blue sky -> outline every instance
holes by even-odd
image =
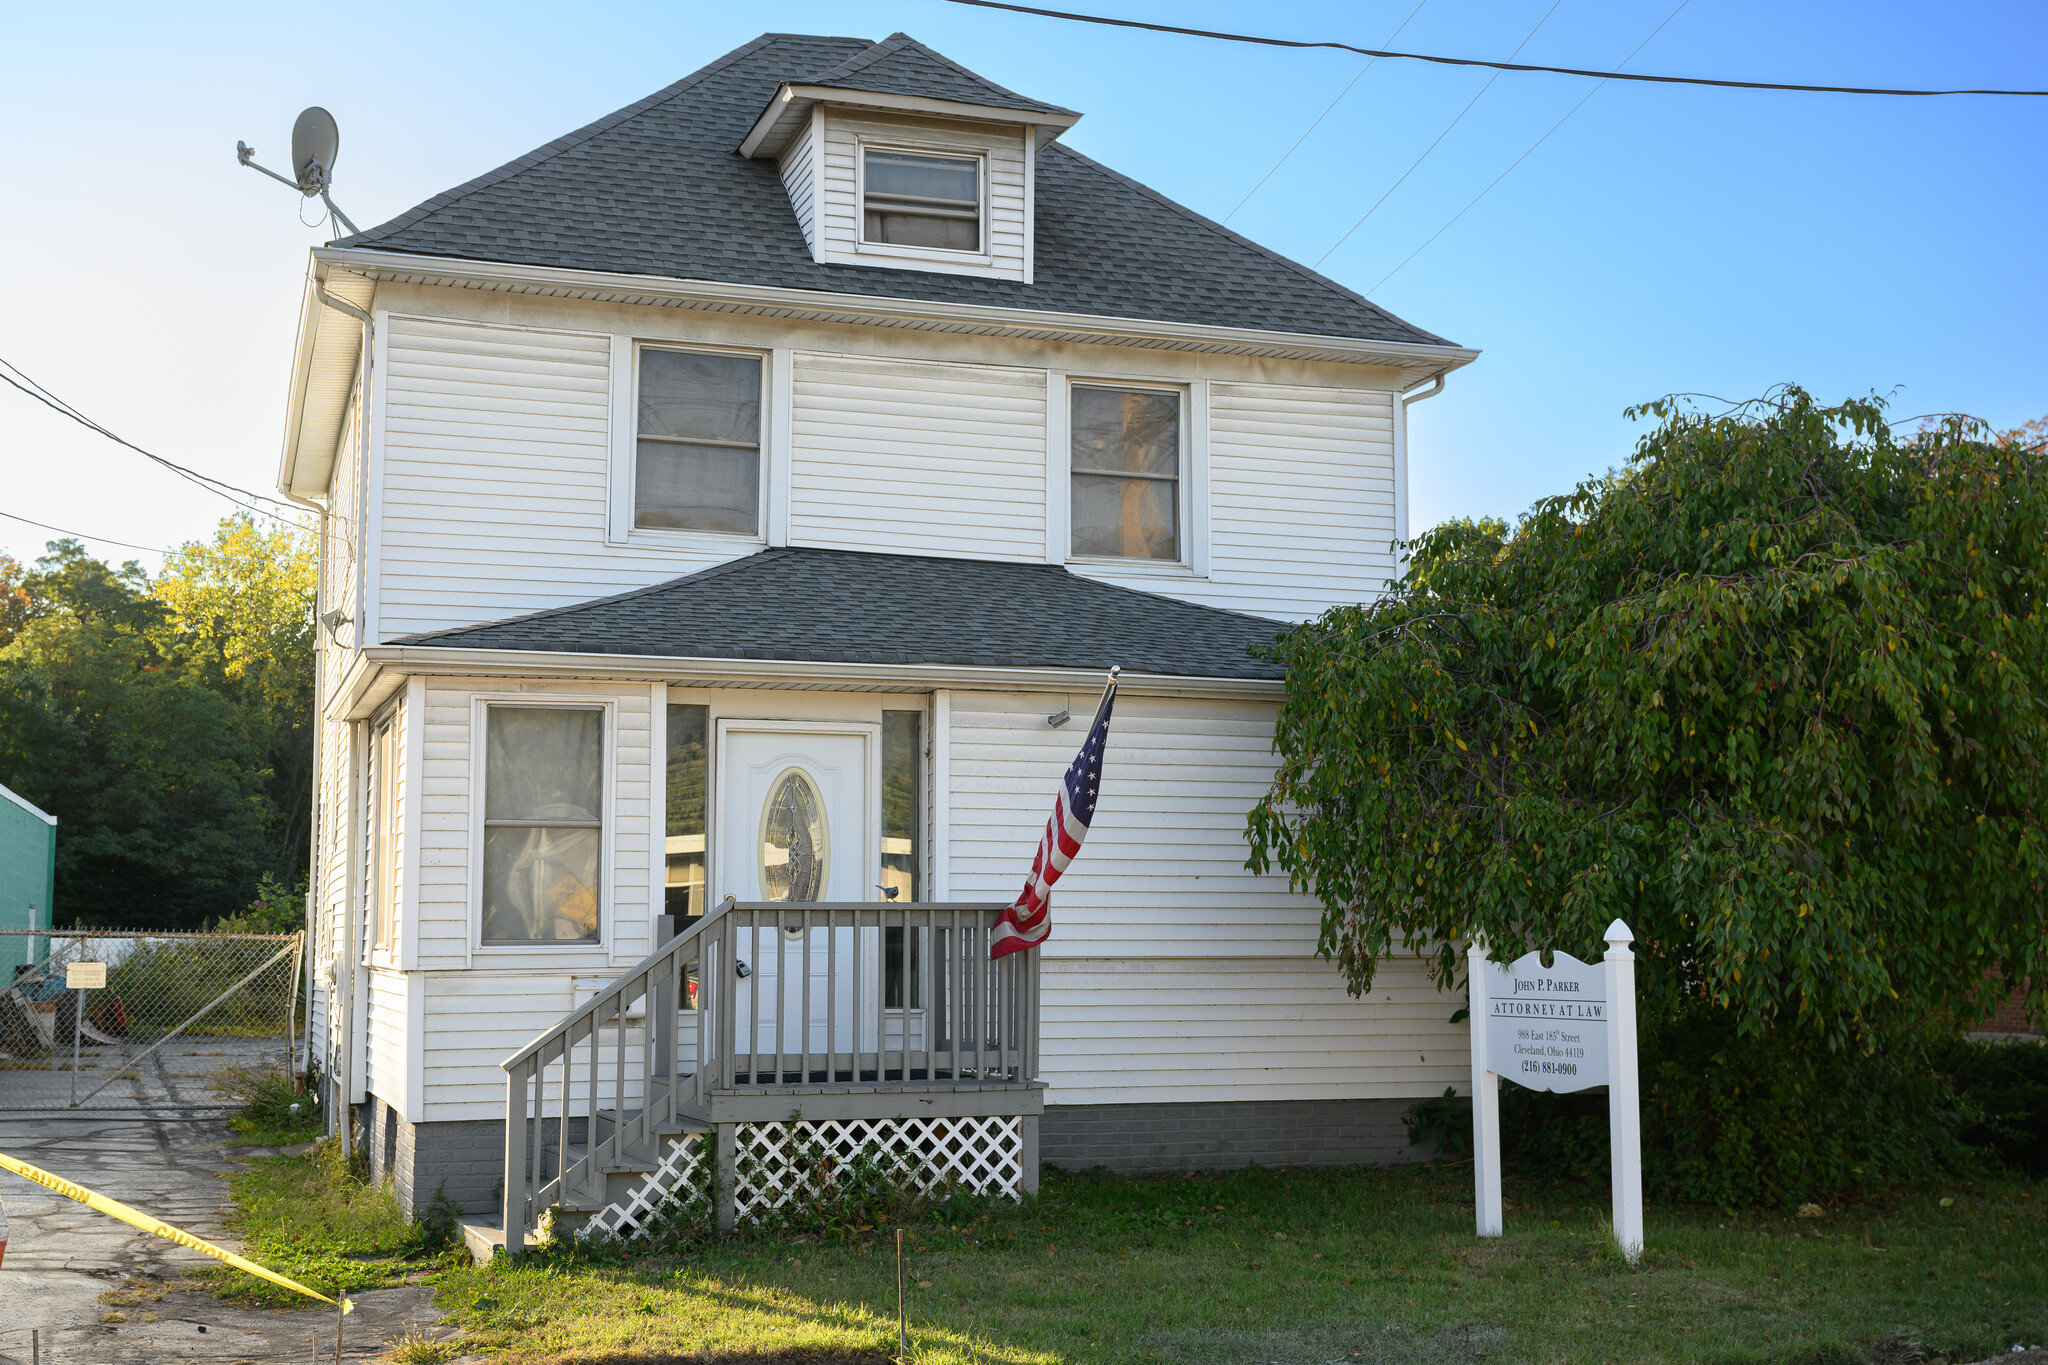
[[[366,226],[655,90],[766,29],[882,37],[900,28],[1008,87],[1084,111],[1073,145],[1208,215],[1224,217],[1360,69],[1364,59],[1087,27],[924,0],[881,3],[247,6],[35,6],[12,0],[0,122],[0,354],[130,440],[234,482],[268,491],[273,479],[305,250],[324,236],[289,190],[234,165],[238,137],[280,165],[294,114],[320,102],[340,119],[337,202]],[[1959,409],[2007,426],[2048,412],[2046,100],[1876,99],[1609,84],[1422,252],[1409,258],[1587,92],[1585,80],[1505,74],[1321,269],[1406,318],[1485,354],[1413,415],[1413,524],[1459,515],[1506,514],[1624,460],[1638,435],[1622,407],[1673,390],[1742,398],[1791,380],[1828,397],[1893,391],[1898,416]],[[1318,4],[1074,0],[1103,14],[1378,46],[1413,12],[1395,47],[1501,58],[1606,68],[1664,24],[1629,69],[1779,81],[1899,85],[2048,86],[2048,7],[2022,3],[1765,3],[1749,0],[1441,0]],[[1326,253],[1487,83],[1487,73],[1380,61],[1235,216],[1230,226],[1310,264]],[[0,511],[153,547],[207,535],[223,503],[0,389]],[[0,518],[0,550],[32,557],[48,534]]]

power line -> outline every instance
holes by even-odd
[[[285,525],[298,526],[297,520],[279,516],[256,503],[261,500],[284,506],[279,501],[212,477],[157,455],[112,432],[52,393],[10,362],[0,357],[0,366],[13,374],[0,373],[0,380],[92,431],[169,469],[196,485],[225,498],[239,507]]]
[[[1419,167],[1455,128],[1499,78],[1502,72],[1496,71],[1432,142],[1382,195],[1314,264],[1317,268],[1350,238]],[[1554,0],[1510,56],[1516,56],[1529,43],[1563,0]]]
[[[1602,81],[1591,89],[1504,170],[1445,223],[1366,292],[1374,293],[1461,218],[1536,150],[1607,83]],[[1624,65],[1638,53],[1686,7],[1690,0],[1681,1],[1617,66]]]
[[[1370,49],[1336,41],[1291,40],[1185,27],[1040,8],[994,0],[948,0],[953,3],[1070,21],[1283,48],[1342,50],[1369,57],[1414,60],[1444,65],[1487,68],[1504,71],[1544,73],[1643,83],[1756,90],[1904,97],[1959,96],[2048,97],[2048,90],[2022,89],[1938,89],[1863,87],[1749,81],[1695,77],[1615,73],[1576,68],[1450,57],[1439,55]]]
[[[1378,59],[1370,57],[1366,62],[1321,113],[1221,221],[1225,226],[1281,167],[1328,116]],[[1429,0],[1421,0],[1402,22],[1385,41],[1391,42],[1408,26]]]
[[[144,546],[122,541],[69,530],[0,510],[0,516],[45,530],[57,532],[61,535],[148,552],[168,557],[175,552],[155,547]]]
[[[1376,283],[1368,293],[1375,292],[1460,219],[1536,150],[1607,83],[1603,80],[1591,89],[1505,169],[1444,224]],[[1617,65],[1617,69],[1635,56],[1684,9],[1691,0],[1680,0],[1679,5]]]

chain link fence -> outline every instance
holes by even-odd
[[[0,930],[0,1118],[71,1113],[201,1116],[233,1109],[238,1076],[291,1067],[295,1043],[304,1036],[303,935],[181,934],[70,930]]]

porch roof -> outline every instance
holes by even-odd
[[[1060,566],[803,548],[772,548],[705,570],[624,594],[464,628],[402,637],[389,643],[516,651],[848,663],[1104,669],[1116,665],[1135,673],[1205,678],[1280,679],[1280,665],[1248,654],[1249,647],[1270,642],[1285,624],[1096,581]]]

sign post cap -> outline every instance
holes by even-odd
[[[1631,944],[1633,940],[1632,932],[1621,919],[1617,918],[1611,922],[1605,933],[1605,941],[1611,945],[1620,945],[1625,946]]]

